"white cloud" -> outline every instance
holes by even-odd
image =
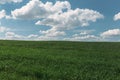
[[[0,26],[0,33],[1,33],[11,30],[8,28]]]
[[[5,35],[5,37],[1,39],[10,40],[59,40],[59,37],[53,36],[47,36],[41,35],[39,36],[35,34],[31,34],[27,36],[17,34],[13,32],[6,32]]]
[[[79,33],[79,35],[88,35],[94,32],[96,30],[76,30],[74,31]]]
[[[51,2],[46,2],[45,4],[42,2],[38,0],[29,0],[31,1],[24,6],[19,9],[17,9],[11,12],[11,13],[13,17],[13,18],[18,19],[32,19],[41,18],[45,18],[49,16],[50,15],[56,14],[57,13],[61,13],[62,11],[62,10],[66,9],[70,9],[70,5],[68,1],[62,1],[64,2],[57,1],[53,6],[53,3]]]
[[[68,34],[66,34],[66,30],[73,30],[74,28],[87,26],[90,25],[91,22],[95,22],[99,19],[101,19],[105,17],[100,13],[94,10],[87,9],[83,9],[77,8],[73,10],[72,8],[71,10],[71,4],[67,1],[57,1],[55,4],[51,2],[42,3],[44,2],[37,0],[30,0],[27,4],[20,8],[15,10],[11,11],[11,16],[6,16],[6,18],[21,19],[38,19],[40,20],[35,23],[37,25],[41,25],[48,26],[51,28],[49,29],[44,31],[40,31],[40,36],[32,34],[32,35],[27,36],[27,38],[34,38],[42,40],[47,39],[58,39]],[[85,36],[76,36],[77,39],[82,39],[93,38],[96,36],[90,35],[88,34],[91,32],[87,32],[88,31],[84,32],[80,32],[82,33],[80,34]]]
[[[0,4],[11,3],[12,2],[17,3],[22,2],[22,0],[0,0]]]
[[[44,19],[37,22],[36,21],[36,25],[42,25],[49,26],[52,28],[50,29],[55,29],[57,31],[71,30],[77,27],[82,26],[88,26],[90,22],[94,22],[98,19],[103,18],[103,15],[102,15],[98,12],[92,10],[86,9],[78,9],[74,10],[70,10],[66,12],[64,12],[60,14],[51,15],[47,18]]]
[[[27,36],[17,34],[14,32],[9,32],[9,31],[5,33],[5,38],[3,39],[12,40],[37,40],[38,39],[38,35],[32,34],[31,34]]]
[[[6,14],[5,10],[1,10],[0,13],[0,19],[4,18],[6,15]]]
[[[82,36],[78,34],[74,34],[73,36],[68,38],[64,38],[64,40],[77,41],[95,41],[99,39],[100,38],[94,35],[84,35]]]
[[[50,37],[52,37],[63,36],[67,34],[63,31],[59,31],[53,28],[51,29],[49,29],[45,31],[41,31],[39,32],[45,36]]]
[[[78,9],[78,8],[74,10],[70,10],[66,12],[59,14],[51,15],[47,18],[44,19],[37,22],[36,21],[36,25],[44,25],[54,27],[58,29],[67,29],[65,30],[73,29],[75,27],[84,26],[88,26],[90,22],[94,22],[98,19],[103,18],[103,15],[102,15],[98,12],[92,10],[86,9]]]
[[[120,12],[114,16],[114,20],[116,21],[120,19]]]
[[[24,39],[24,36],[19,35],[14,33],[15,32],[6,32],[5,35],[5,39],[12,40],[17,40]]]
[[[31,34],[27,36],[17,34],[14,32],[9,32],[9,31],[5,33],[5,37],[1,39],[12,40],[39,40],[38,37],[40,36],[33,34]]]
[[[48,30],[44,31],[40,31],[40,35],[36,34],[38,35],[34,34],[31,34],[26,36],[17,34],[14,32],[9,31],[5,33],[5,38],[2,39],[11,40],[63,40],[78,41],[90,41],[94,40],[94,41],[98,40],[98,37],[94,35],[88,34],[84,35],[78,34],[73,34],[72,37],[67,37],[69,38],[64,37],[66,36],[66,33],[61,31],[58,31],[54,30],[56,31],[52,30]]]
[[[72,36],[65,38],[64,39],[64,40],[77,41],[98,41],[99,40],[99,36],[93,35],[93,32],[96,30],[78,30],[79,31],[75,31],[77,32],[72,35]]]
[[[120,36],[120,29],[110,29],[112,30],[108,30],[100,34],[101,37],[105,38],[117,36]]]
[[[7,40],[62,40],[75,41],[91,41],[95,40],[95,41],[99,38],[94,35],[83,35],[85,36],[73,35],[72,37],[66,38],[61,38],[57,36],[48,36],[40,35],[40,36],[33,34],[31,34],[27,36],[19,35],[13,32],[6,32],[5,34],[5,38],[1,38]]]
[[[47,40],[45,41],[52,40],[60,40],[60,38],[59,37],[55,37],[43,36],[44,35],[40,36],[35,40]]]
[[[38,35],[33,34],[29,34],[31,35],[28,35],[28,39],[34,39],[38,37]]]
[[[45,31],[40,31],[39,33],[41,34],[31,34],[27,36],[19,35],[13,32],[6,32],[5,35],[5,39],[12,40],[59,40],[63,38],[60,38],[64,36],[67,34],[63,31],[58,31],[51,29],[49,31],[49,29]]]
[[[71,6],[69,2],[67,1],[57,1],[54,5],[52,2],[48,2],[44,3],[42,1],[36,0],[32,0],[29,2],[24,6],[19,9],[15,9],[14,11],[11,11],[11,14],[14,19],[43,19],[35,23],[38,25],[43,25],[50,26],[54,27],[67,29],[72,28],[76,26],[88,26],[90,22],[94,22],[98,19],[100,19],[104,17],[103,15],[96,11],[87,9],[80,9],[78,8],[74,10],[71,9]]]

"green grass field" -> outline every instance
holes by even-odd
[[[120,43],[116,42],[117,43],[101,42],[74,42],[46,41],[0,41],[0,80],[120,80]]]

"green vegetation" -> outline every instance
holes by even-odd
[[[47,41],[0,41],[0,80],[120,80],[120,43],[115,42],[117,43],[99,42],[71,42]]]

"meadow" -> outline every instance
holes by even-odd
[[[118,42],[79,42],[59,41],[7,41],[1,40],[0,43],[0,80],[120,80],[120,43]]]

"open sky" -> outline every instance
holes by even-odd
[[[0,39],[15,40],[60,40],[85,41],[120,41],[120,0],[0,0]]]

